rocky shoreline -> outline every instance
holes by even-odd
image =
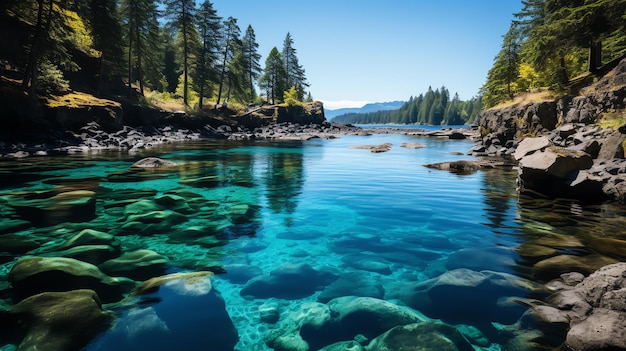
[[[366,129],[350,125],[329,122],[302,124],[286,122],[270,124],[249,129],[244,126],[233,126],[225,124],[214,127],[208,124],[200,128],[195,129],[174,125],[166,125],[161,127],[147,126],[138,127],[124,126],[115,132],[107,131],[93,120],[76,131],[58,129],[45,132],[37,132],[19,137],[9,136],[0,137],[0,158],[22,158],[34,156],[61,155],[83,153],[95,150],[113,149],[133,152],[165,144],[204,139],[251,140],[307,140],[315,138],[331,139],[344,135],[366,136],[373,134],[399,134],[457,139],[474,139],[478,137],[477,129],[465,128],[446,128],[434,131],[419,129],[387,128],[378,128]]]

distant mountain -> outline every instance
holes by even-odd
[[[365,113],[376,112],[386,110],[395,110],[400,108],[405,102],[403,101],[394,101],[392,102],[380,102],[367,104],[362,107],[358,108],[344,108],[331,110],[329,109],[324,109],[326,119],[330,121],[331,120],[338,116],[350,113]]]

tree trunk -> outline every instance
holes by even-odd
[[[132,28],[129,28],[129,39],[128,60],[128,97],[130,98],[132,95],[132,32]]]
[[[588,72],[596,73],[598,69],[601,65],[602,55],[602,44],[600,40],[598,43],[590,43],[588,54]]]
[[[188,106],[188,47],[187,40],[188,42],[187,33],[187,25],[185,17],[185,13],[183,13],[183,57],[184,80],[183,83],[183,101],[185,106]]]
[[[29,84],[31,88],[31,92],[35,90],[35,81],[37,67],[36,62],[38,58],[37,53],[42,29],[43,7],[44,7],[43,0],[37,0],[38,4],[37,20],[34,35],[30,47],[30,51],[26,69],[23,76],[22,85],[23,90],[29,90]],[[31,80],[33,80],[33,84],[31,84]]]

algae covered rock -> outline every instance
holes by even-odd
[[[171,167],[175,167],[179,165],[177,163],[159,158],[153,157],[150,157],[139,160],[132,164],[131,168],[156,168]]]
[[[444,323],[433,321],[398,326],[391,329],[380,336],[372,340],[364,350],[368,351],[389,350],[420,351],[424,350],[431,351],[473,351],[474,348],[461,333],[452,326]]]
[[[28,297],[10,309],[9,313],[21,324],[26,328],[26,335],[19,345],[17,350],[37,350],[56,351],[79,350],[85,346],[101,331],[110,325],[113,318],[111,313],[104,312],[97,294],[91,290],[81,289],[63,292],[46,292]]]
[[[111,259],[99,265],[99,268],[105,273],[114,276],[120,276],[127,277],[131,279],[141,281],[165,274],[165,268],[169,260],[165,257],[152,250],[143,249],[128,253],[116,258]]]
[[[25,257],[17,260],[8,275],[8,280],[13,287],[14,299],[18,301],[43,292],[68,291],[79,289],[90,289],[95,291],[103,302],[107,303],[121,300],[124,294],[133,289],[135,283],[127,279],[110,277],[91,264],[70,258],[50,257]]]

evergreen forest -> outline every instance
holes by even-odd
[[[411,97],[399,110],[390,110],[367,113],[363,114],[359,113],[353,113],[337,116],[333,121],[339,123],[362,124],[409,124],[432,125],[460,125],[472,122],[481,109],[481,101],[480,97],[475,97],[467,101],[461,101],[457,93],[451,98],[447,88],[444,86],[433,91],[431,86],[427,92],[416,97]]]
[[[186,109],[198,109],[209,100],[217,105],[232,102],[243,104],[258,103],[264,99],[275,104],[283,102],[287,91],[289,99],[301,101],[312,100],[304,69],[299,63],[292,35],[287,33],[282,44],[282,51],[274,46],[263,65],[253,27],[249,24],[243,31],[235,17],[222,18],[209,0],[205,0],[197,5],[195,0],[1,0],[0,5],[0,26],[3,48],[0,58],[2,76],[19,83],[24,91],[32,95],[63,94],[72,89],[78,89],[100,95],[125,95],[142,99],[155,96],[161,99],[181,99]]]
[[[545,90],[559,94],[577,94],[579,88],[589,84],[598,76],[610,70],[616,62],[626,54],[626,0],[522,0],[523,7],[520,12],[516,13],[508,31],[504,34],[501,49],[495,58],[481,92],[484,107],[489,108],[513,98],[516,94]]]

